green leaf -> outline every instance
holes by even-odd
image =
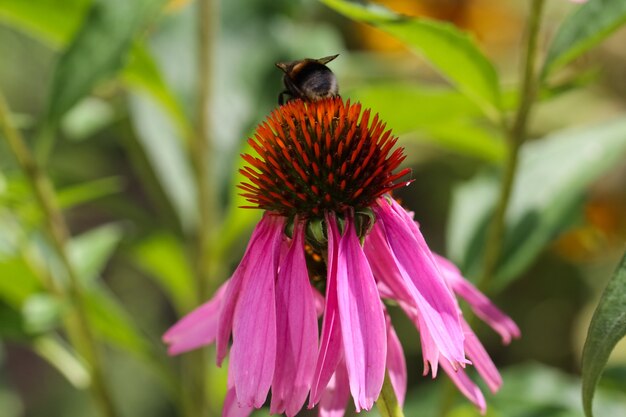
[[[100,339],[115,346],[133,354],[137,357],[149,361],[150,351],[150,346],[145,338],[133,323],[133,320],[114,297],[104,288],[100,288],[96,291],[91,291],[85,294],[88,319]]]
[[[131,51],[129,62],[123,73],[123,79],[130,87],[142,90],[150,95],[167,113],[177,128],[178,138],[185,141],[189,139],[193,133],[193,129],[189,122],[179,101],[174,93],[166,83],[156,62],[147,48],[143,45],[135,44]]]
[[[58,298],[46,293],[36,293],[25,300],[22,309],[24,327],[27,332],[33,334],[39,334],[54,329],[60,324],[60,320],[62,316],[63,304]]]
[[[500,391],[495,394],[487,394],[487,403],[499,413],[497,415],[509,417],[584,417],[579,401],[581,383],[580,379],[556,369],[544,365],[528,363],[516,366],[503,370],[502,375],[504,383]],[[601,416],[620,416],[626,406],[626,397],[607,390],[603,390],[599,392],[598,410]]]
[[[92,285],[97,279],[109,260],[119,243],[123,235],[123,230],[118,224],[108,224],[90,230],[78,236],[72,238],[68,248],[70,258],[76,270],[78,275],[86,286]]]
[[[544,139],[526,144],[521,153],[518,171],[506,219],[506,230],[502,258],[493,282],[494,287],[501,287],[516,277],[530,264],[546,245],[571,224],[572,213],[578,210],[585,191],[590,184],[621,161],[626,151],[626,119],[622,118],[599,125],[556,133]],[[469,277],[478,275],[482,266],[485,232],[493,211],[499,187],[499,177],[492,171],[483,173],[455,190],[448,225],[448,254]]]
[[[48,42],[55,46],[65,44],[74,34],[78,28],[92,0],[64,0],[61,8],[58,0],[1,0],[0,5],[0,19]]]
[[[12,307],[19,311],[27,298],[41,289],[38,279],[32,270],[22,258],[8,258],[0,259],[0,300],[2,300]]]
[[[122,189],[122,179],[119,177],[108,177],[74,185],[57,190],[57,199],[60,206],[65,209],[71,208],[81,204],[93,201],[106,196],[120,192]]]
[[[592,407],[593,399],[596,388],[603,370],[615,345],[626,335],[626,252],[606,288],[593,315],[588,331],[582,358],[582,397],[584,410],[587,417],[593,417]]]
[[[133,251],[133,258],[142,269],[155,279],[165,294],[169,296],[180,314],[187,312],[196,304],[194,279],[180,242],[169,235],[155,235],[141,242]]]
[[[192,230],[197,221],[198,214],[197,210],[195,181],[190,164],[176,128],[160,106],[144,93],[131,93],[129,97],[130,111],[138,142],[161,188],[167,197],[168,201],[175,210],[179,220],[185,230]]]
[[[626,23],[626,2],[622,0],[589,0],[582,5],[562,23],[551,44],[545,61],[542,73],[544,77],[555,71],[598,44],[622,25]]]
[[[371,25],[391,35],[428,60],[463,93],[476,102],[490,117],[499,118],[501,110],[501,96],[497,74],[492,64],[483,54],[470,36],[447,23],[421,18],[413,18],[401,15],[377,5],[364,5],[342,0],[319,0],[328,6],[351,19]]]
[[[240,195],[240,191],[237,185],[245,181],[249,180],[238,171],[246,164],[242,157],[237,157],[237,169],[228,188],[229,194],[229,204],[223,221],[220,227],[215,234],[215,241],[213,259],[224,259],[232,248],[235,243],[240,241],[242,236],[254,226],[259,220],[262,214],[262,210],[248,209],[244,209],[240,206],[245,206],[250,204]],[[251,146],[246,142],[240,151],[241,154],[247,153],[253,156],[257,156],[257,154]]]
[[[70,140],[78,142],[92,138],[100,131],[115,121],[115,112],[112,105],[104,100],[93,97],[87,97],[79,102],[79,103],[68,111],[62,121],[62,129],[66,137]]]
[[[422,129],[422,132],[406,135],[399,137],[403,145],[410,141],[429,142],[433,143],[443,148],[459,154],[477,158],[492,162],[499,162],[504,159],[506,148],[504,140],[495,132],[487,128],[482,126],[478,123],[467,120],[458,120],[435,126],[429,126]]]
[[[505,147],[503,140],[473,120],[481,115],[480,108],[460,93],[447,89],[420,86],[413,83],[393,83],[362,87],[346,93],[347,97],[375,110],[393,131],[394,134],[401,136],[405,143],[409,141],[428,141],[459,154],[480,158],[489,161],[501,161],[504,155]]]
[[[76,36],[60,58],[53,76],[51,92],[49,98],[47,113],[47,124],[54,124],[77,102],[91,91],[97,83],[114,75],[123,65],[134,37],[138,32],[156,12],[163,0],[95,0]]]
[[[23,317],[19,310],[16,310],[0,300],[0,340],[4,339],[17,340],[15,341],[26,342],[32,337],[24,328]]]
[[[54,336],[41,336],[33,340],[32,346],[35,352],[45,359],[52,365],[75,387],[79,389],[84,389],[88,387],[90,383],[90,376],[82,361],[76,355],[73,351],[60,337]]]

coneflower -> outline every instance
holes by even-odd
[[[246,416],[265,403],[271,387],[270,412],[296,416],[309,396],[309,409],[319,404],[320,416],[341,416],[351,394],[357,411],[370,409],[380,394],[386,372],[401,404],[405,398],[407,372],[403,352],[382,300],[389,299],[402,308],[420,331],[425,370],[436,375],[439,364],[466,396],[482,410],[486,409],[483,395],[462,369],[471,362],[493,392],[502,384],[497,369],[463,318],[454,294],[466,300],[479,316],[500,333],[505,343],[520,335],[517,326],[464,278],[452,263],[430,251],[414,219],[390,196],[391,190],[408,185],[408,169],[396,171],[404,158],[403,149],[395,146],[397,140],[379,119],[357,105],[334,98],[314,102],[292,101],[274,110],[249,141],[257,155],[242,155],[249,165],[241,171],[249,180],[239,185],[251,206],[266,211],[254,230],[241,261],[231,278],[222,285],[211,300],[182,319],[162,337],[173,355],[216,342],[218,365],[230,351],[229,384],[223,416]],[[320,332],[317,316],[323,315]]]

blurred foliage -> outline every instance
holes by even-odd
[[[0,88],[11,104],[13,122],[21,129],[52,181],[73,235],[67,248],[84,290],[88,320],[104,353],[104,362],[123,416],[181,416],[181,385],[190,383],[183,360],[167,357],[159,337],[176,319],[203,302],[198,298],[193,241],[199,227],[198,182],[190,158],[197,122],[197,2],[189,1],[137,0],[1,0],[0,5]],[[509,145],[503,128],[519,105],[517,77],[521,21],[526,20],[526,3],[467,0],[380,1],[374,4],[342,0],[233,0],[221,3],[213,68],[212,157],[220,201],[210,254],[216,287],[234,268],[260,212],[237,208],[244,203],[236,187],[241,179],[239,153],[251,152],[245,140],[276,104],[281,75],[273,62],[341,53],[332,66],[340,82],[342,96],[375,109],[400,138],[417,181],[398,195],[415,213],[427,238],[436,251],[445,252],[473,279],[481,273],[486,225],[492,214]],[[626,128],[623,78],[626,53],[605,51],[602,42],[626,21],[624,0],[589,0],[584,6],[550,1],[545,27],[541,93],[530,128],[531,140],[523,146],[509,213],[502,257],[492,289],[496,301],[508,307],[525,335],[543,335],[555,319],[565,336],[518,342],[529,349],[502,350],[493,336],[478,329],[503,372],[505,383],[499,394],[488,398],[488,417],[581,416],[577,334],[588,325],[587,309],[594,304],[626,242],[626,229],[615,226],[626,216]],[[71,311],[62,293],[68,278],[44,231],[44,218],[23,174],[0,140],[0,414],[4,416],[88,417],[96,414],[84,390],[91,383],[87,365],[70,344],[63,326]],[[441,384],[418,379],[419,349],[414,330],[398,317],[398,331],[406,347],[410,372],[405,415],[437,415],[443,395]],[[587,405],[609,353],[623,333],[599,334],[597,323],[615,321],[626,294],[611,284],[590,332],[590,349],[604,354],[589,363],[593,372],[585,377]],[[618,417],[626,413],[626,380],[623,369],[610,362],[595,399],[596,416]],[[215,414],[225,393],[225,369],[211,372],[206,394]],[[588,234],[612,234],[603,247],[591,244],[584,259],[574,250]],[[477,412],[459,397],[449,417],[477,416]],[[493,24],[498,38],[483,36]],[[620,46],[626,35],[622,30],[614,36]],[[623,348],[618,344],[614,351],[618,362]],[[622,77],[607,76],[616,70]]]

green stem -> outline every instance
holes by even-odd
[[[501,256],[505,229],[505,219],[517,171],[520,150],[527,137],[527,130],[529,117],[536,95],[537,87],[536,66],[538,46],[538,39],[541,17],[545,0],[532,0],[531,10],[526,33],[525,53],[522,77],[520,103],[511,130],[506,133],[509,139],[508,157],[505,162],[499,197],[493,218],[490,226],[486,244],[483,273],[478,284],[480,289],[487,290],[494,274]]]
[[[501,256],[505,229],[505,219],[517,171],[520,150],[527,137],[528,122],[532,107],[536,96],[538,79],[536,75],[536,67],[540,24],[545,0],[533,0],[525,36],[525,51],[521,77],[520,101],[511,130],[508,130],[505,123],[502,129],[509,140],[508,154],[505,162],[498,202],[489,229],[486,243],[483,272],[478,282],[478,287],[484,291],[488,290]],[[446,379],[443,389],[442,405],[437,414],[441,417],[447,416],[455,403],[457,392],[452,381]],[[465,311],[466,320],[472,326],[476,318],[471,311]]]
[[[197,124],[196,133],[190,140],[190,155],[193,166],[197,188],[198,208],[199,215],[194,244],[194,265],[196,284],[197,304],[203,303],[209,296],[213,285],[211,277],[214,266],[211,259],[212,249],[212,237],[215,228],[217,208],[216,199],[217,191],[214,179],[216,175],[213,171],[215,164],[213,146],[210,135],[213,130],[211,125],[212,107],[213,59],[219,20],[218,0],[199,0],[197,43],[198,69],[198,94],[196,122]],[[208,352],[204,349],[185,357],[184,372],[188,375],[190,400],[190,416],[205,416],[212,412],[208,399],[207,391],[209,375]]]
[[[0,127],[9,146],[31,186],[45,219],[47,231],[50,237],[52,245],[66,270],[68,281],[67,289],[62,288],[62,295],[68,299],[72,308],[72,313],[66,322],[68,333],[72,342],[84,358],[89,366],[92,381],[90,388],[103,416],[110,417],[117,416],[109,390],[104,377],[103,368],[94,338],[89,326],[84,297],[78,275],[71,262],[67,250],[67,242],[69,238],[68,228],[56,200],[56,196],[52,185],[49,179],[40,168],[27,146],[19,131],[14,127],[10,120],[10,112],[3,96],[0,92]]]
[[[401,406],[398,401],[394,390],[388,373],[385,374],[384,382],[382,388],[381,393],[376,403],[382,417],[405,417]]]

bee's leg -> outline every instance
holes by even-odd
[[[286,90],[285,90],[278,94],[278,104],[281,105],[285,104],[285,103],[290,100],[285,101],[284,97],[287,96],[291,96],[291,94]]]

